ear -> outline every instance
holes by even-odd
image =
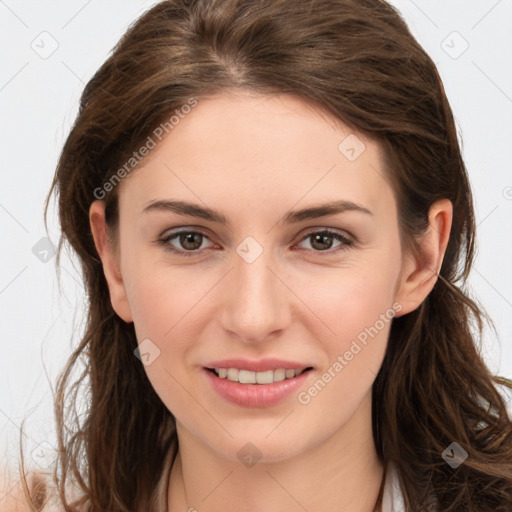
[[[115,247],[108,237],[105,219],[105,202],[101,200],[96,200],[90,205],[89,215],[90,225],[96,249],[101,260],[106,280],[108,284],[112,306],[115,311],[125,322],[129,323],[133,321],[132,315],[127,296],[126,289],[120,269],[119,247]]]
[[[425,299],[431,291],[437,281],[448,243],[451,230],[453,215],[453,204],[447,199],[441,199],[432,205],[429,212],[429,227],[425,235],[419,240],[420,248],[419,254],[405,254],[400,279],[399,290],[395,299],[404,307],[397,316],[401,316],[415,310]]]

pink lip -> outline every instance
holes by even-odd
[[[234,368],[257,372],[267,371],[280,368],[289,369],[301,369],[313,366],[312,365],[293,361],[288,361],[276,358],[267,358],[259,360],[252,360],[240,358],[232,358],[229,359],[213,361],[206,364],[205,367],[212,369],[217,368]]]
[[[213,372],[204,367],[203,371],[215,391],[224,398],[237,405],[244,407],[263,408],[272,406],[277,404],[298,390],[298,389],[309,376],[310,371],[306,371],[296,377],[269,384],[243,384],[219,377]],[[228,367],[240,368],[239,363]],[[273,368],[284,368],[278,365]],[[226,368],[226,366],[218,366],[222,368]]]

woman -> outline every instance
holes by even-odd
[[[54,478],[66,510],[111,511],[349,510],[358,511],[509,511],[512,500],[512,427],[498,383],[512,388],[512,382],[492,375],[477,351],[472,321],[481,332],[484,314],[463,289],[473,261],[475,226],[471,192],[456,133],[453,116],[435,66],[396,11],[384,1],[171,0],[159,3],[132,25],[82,94],[79,114],[62,151],[51,192],[58,193],[63,238],[79,256],[89,299],[87,328],[58,383],[56,399],[59,452]],[[73,402],[86,376],[89,405],[86,415],[70,417]],[[71,370],[82,359],[88,370],[73,384]],[[36,508],[42,509],[46,494],[36,480]],[[75,495],[64,499],[69,485]]]

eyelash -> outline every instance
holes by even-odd
[[[339,251],[345,251],[354,246],[354,242],[347,237],[335,231],[330,230],[329,228],[322,229],[324,230],[308,232],[299,242],[300,243],[314,235],[330,235],[343,244],[332,250],[328,249],[323,251],[315,250],[308,250],[319,254],[326,253],[328,256]],[[179,250],[174,248],[169,244],[170,240],[178,237],[183,234],[198,234],[208,239],[207,235],[200,231],[186,230],[180,230],[182,231],[173,232],[157,240],[157,243],[162,246],[167,250],[175,254],[182,256],[189,257],[197,255],[202,249],[190,250]]]

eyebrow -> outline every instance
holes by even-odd
[[[289,212],[284,215],[280,221],[283,224],[291,224],[307,220],[340,213],[348,211],[354,211],[370,215],[374,215],[371,211],[365,207],[350,201],[343,200],[339,200],[323,204],[316,205],[299,210]],[[181,215],[193,216],[205,220],[218,223],[225,225],[229,224],[227,217],[221,213],[206,207],[184,201],[166,200],[155,200],[143,209],[143,213],[157,211],[172,212]]]

